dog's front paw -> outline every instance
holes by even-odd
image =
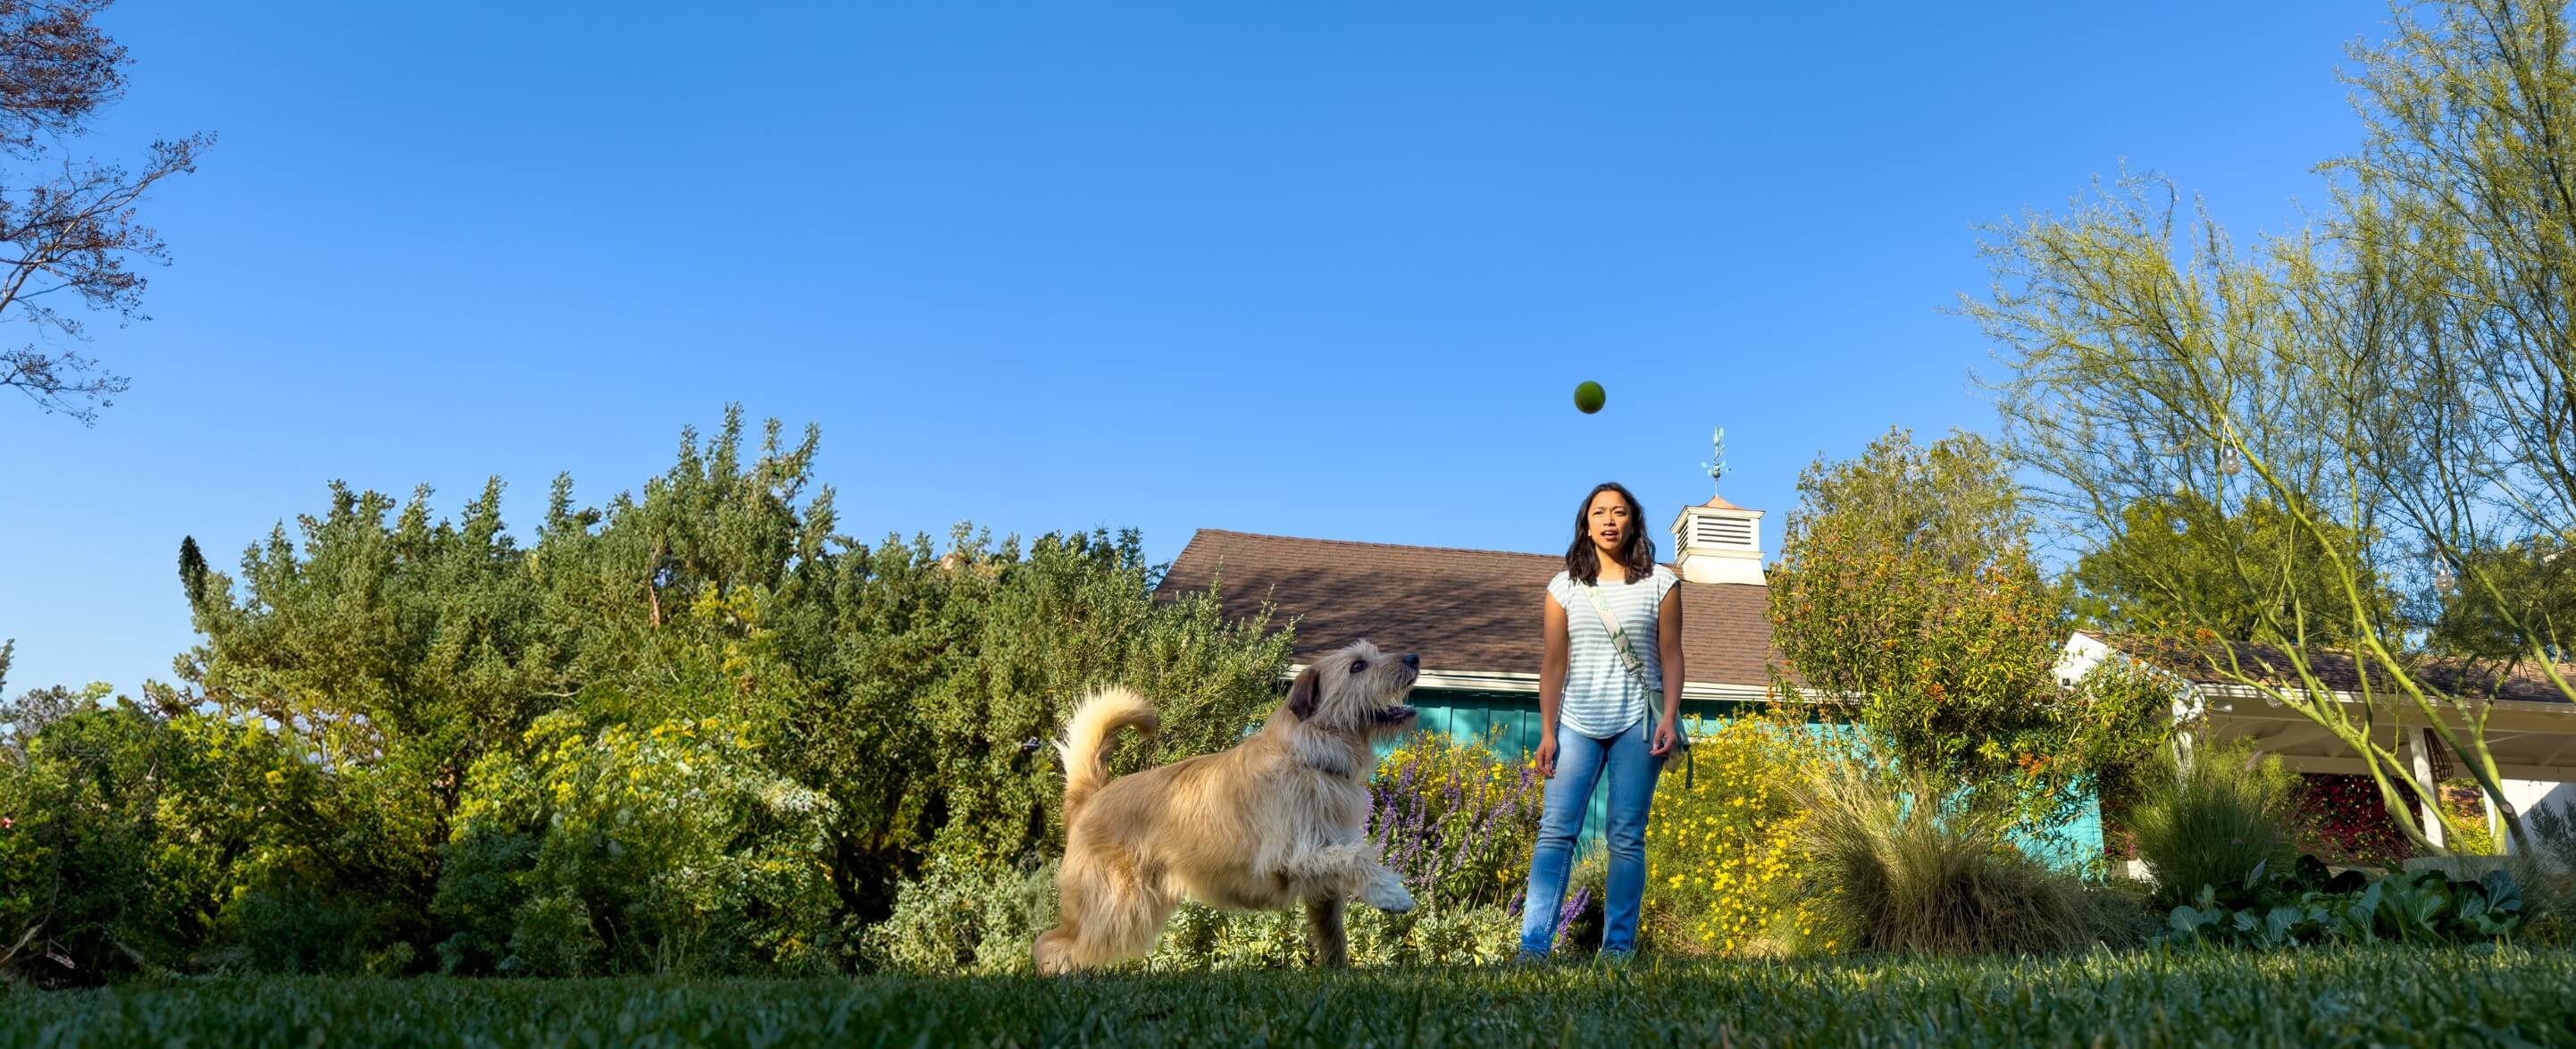
[[[1408,912],[1416,906],[1415,900],[1397,878],[1390,876],[1382,876],[1373,880],[1366,886],[1361,894],[1362,901],[1387,913],[1400,914]]]

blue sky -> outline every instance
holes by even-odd
[[[19,642],[9,690],[103,679],[130,691],[192,641],[173,566],[183,534],[225,566],[278,521],[323,508],[328,480],[399,493],[430,483],[445,514],[497,473],[515,526],[533,522],[558,471],[593,505],[667,467],[681,426],[714,427],[726,403],[824,431],[821,465],[852,535],[1136,527],[1164,561],[1200,526],[1358,540],[1540,551],[1562,548],[1576,499],[1603,477],[1634,486],[1658,525],[1705,496],[1708,430],[1729,428],[1729,499],[1784,515],[1802,464],[1850,454],[1888,427],[1992,429],[1970,377],[1992,350],[1948,305],[1985,283],[1974,226],[2064,201],[2126,160],[2200,192],[2241,237],[2287,227],[2324,192],[2311,168],[2358,139],[2335,68],[2387,9],[2357,2],[1953,5],[881,5],[195,4],[126,0],[108,22],[136,59],[130,94],[77,149],[131,157],[155,134],[220,133],[201,169],[148,204],[177,264],[151,274],[147,324],[100,328],[90,349],[135,382],[94,429],[0,402],[0,635]],[[1607,386],[1606,411],[1576,414],[1570,391],[1585,378]]]

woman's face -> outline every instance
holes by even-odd
[[[1605,561],[1615,561],[1618,553],[1636,525],[1632,520],[1627,502],[1617,491],[1605,491],[1596,494],[1591,500],[1586,512],[1587,532]]]

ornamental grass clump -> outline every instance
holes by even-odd
[[[2284,871],[2295,857],[2299,782],[2277,757],[2257,754],[2248,742],[2200,743],[2187,761],[2168,760],[2157,776],[2150,778],[2138,805],[2130,812],[2129,827],[2138,852],[2157,886],[2153,901],[2162,909],[2191,900],[2203,885],[2225,887],[2242,881],[2259,865]]]
[[[1919,777],[1900,780],[1863,760],[1817,762],[1798,784],[1798,801],[1807,814],[1801,829],[1802,847],[1814,856],[1809,888],[1834,936],[1857,950],[1930,955],[2042,953],[2072,949],[2096,940],[2097,907],[2080,883],[2021,854],[2006,841],[2007,818],[1956,791],[1944,791]]]

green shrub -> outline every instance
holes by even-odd
[[[362,894],[343,895],[280,871],[246,885],[223,910],[223,934],[217,946],[197,959],[212,969],[280,974],[340,975],[363,971],[371,949],[384,949],[369,932],[376,915]]]
[[[2201,887],[2237,884],[2260,865],[2282,871],[2295,858],[2298,780],[2276,757],[2256,754],[2249,742],[2201,743],[2184,763],[2169,760],[2144,786],[2143,796],[2130,814],[2129,826],[2139,854],[2157,883],[2156,905],[2169,906],[2192,899]]]
[[[1356,902],[1346,909],[1346,929],[1352,965],[1363,967],[1415,965],[1481,965],[1507,960],[1516,951],[1520,933],[1520,917],[1499,906],[1417,910],[1404,915],[1390,915]],[[1229,912],[1191,903],[1178,908],[1155,952],[1143,964],[1150,971],[1208,971],[1299,968],[1310,964],[1303,912]]]
[[[2065,689],[2053,673],[2066,634],[2060,622],[2061,592],[2044,581],[2029,541],[2034,523],[2001,448],[1963,431],[1923,446],[1895,428],[1847,462],[1816,461],[1799,475],[1800,505],[1785,519],[1779,560],[1769,571],[1768,606],[1776,645],[1805,687],[1858,699],[1848,708],[1887,754],[1958,792],[1982,795],[1979,804],[2012,809],[2028,835],[2053,836],[2082,817],[2098,795],[2116,804],[2124,800],[2130,766],[2155,750],[2170,731],[2171,685],[2114,670]]]
[[[1805,848],[1816,857],[1809,881],[1837,941],[1854,949],[1921,954],[2033,953],[2068,949],[2097,940],[2095,906],[2081,882],[2022,855],[2006,842],[2007,816],[1970,795],[1944,790],[1918,778],[1902,784],[1864,761],[1827,761],[1814,766],[1800,785]]]
[[[313,820],[309,801],[315,773],[273,732],[211,716],[148,708],[97,685],[82,691],[40,689],[0,708],[0,857],[0,976],[42,984],[85,983],[185,967],[207,956],[218,934],[264,900],[258,894]],[[352,943],[355,931],[342,929],[337,942]]]
[[[1055,925],[1057,910],[1056,864],[1051,862],[1027,872],[1004,868],[975,868],[948,856],[934,856],[918,876],[901,884],[892,916],[865,931],[862,951],[870,968],[923,974],[990,975],[1030,972],[1032,965],[1031,947],[1036,934]]]
[[[1043,745],[1087,688],[1123,681],[1162,704],[1164,732],[1115,756],[1119,772],[1230,745],[1275,699],[1290,640],[1264,615],[1229,618],[1212,592],[1159,597],[1137,534],[1100,531],[1000,540],[961,525],[940,550],[927,535],[855,542],[817,470],[820,436],[751,431],[735,408],[716,434],[685,433],[669,469],[590,509],[575,504],[569,477],[508,528],[497,478],[445,520],[433,514],[426,488],[407,500],[342,487],[244,553],[237,573],[219,572],[194,542],[182,542],[179,579],[201,637],[179,666],[188,700],[287,737],[320,785],[291,821],[275,809],[243,810],[239,825],[282,844],[226,860],[251,863],[209,900],[245,883],[273,896],[235,921],[214,967],[319,957],[292,934],[342,923],[342,915],[294,916],[315,888],[357,907],[358,940],[331,965],[388,965],[408,944],[413,966],[488,973],[513,956],[616,970],[767,968],[891,911],[899,885],[936,852],[976,866],[1015,866],[1061,849],[1061,772]],[[708,884],[646,879],[619,832],[586,844],[526,822],[550,803],[527,791],[501,819],[468,817],[466,803],[533,761],[527,728],[559,714],[598,731],[715,719],[761,745],[723,767],[791,794],[823,797],[818,877],[741,858]],[[725,802],[705,813],[632,812],[659,833],[726,838],[759,809]],[[527,881],[570,878],[584,918],[565,905],[521,931],[518,913],[562,889]],[[537,928],[590,929],[597,953],[575,941],[545,947]],[[794,883],[729,902],[738,876]],[[808,914],[812,885],[827,886],[825,914]]]
[[[819,932],[833,927],[834,901],[822,856],[830,801],[762,768],[754,740],[737,724],[720,717],[592,727],[568,712],[541,717],[526,735],[528,761],[499,753],[477,764],[469,782],[436,909],[460,928],[440,949],[449,970],[571,975],[608,971],[691,972],[794,971],[825,964]]]

